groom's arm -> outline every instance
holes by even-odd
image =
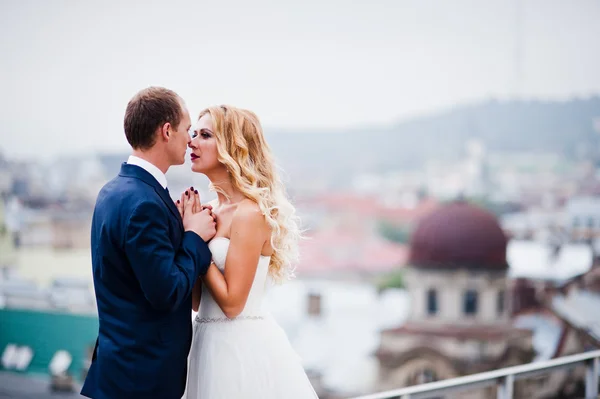
[[[173,248],[169,234],[168,217],[163,206],[151,201],[144,201],[136,207],[127,223],[125,238],[125,251],[146,298],[154,308],[161,310],[173,310],[177,308],[190,296],[193,287],[199,275],[205,273],[209,265],[212,257],[207,245],[196,233],[187,230],[183,235],[183,240],[180,248]]]

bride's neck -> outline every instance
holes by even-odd
[[[245,198],[243,194],[233,186],[231,179],[230,174],[225,171],[224,172],[211,174],[210,176],[207,176],[215,189],[217,193],[218,203],[221,205],[234,204],[239,202]]]

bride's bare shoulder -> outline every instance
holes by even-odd
[[[245,199],[239,203],[234,213],[233,218],[233,222],[237,224],[238,223],[250,224],[255,228],[268,228],[268,223],[261,210],[258,204],[253,201],[249,199]]]
[[[256,218],[260,219],[262,215],[259,205],[253,201],[249,199],[243,199],[238,205],[236,209],[234,215],[234,219],[235,217],[248,218]]]

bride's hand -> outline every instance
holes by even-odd
[[[176,206],[182,219],[184,218],[185,205],[184,205],[189,195],[197,195],[197,190],[195,193],[192,186],[190,189],[185,190],[187,191],[182,192],[180,199],[176,201]],[[195,203],[194,201],[194,207],[192,211],[194,213],[196,213],[195,208],[196,201]],[[197,199],[199,203],[199,195]]]
[[[212,212],[213,208],[211,204],[202,205],[200,201],[200,197],[197,190],[195,190],[193,194],[194,196],[194,201],[193,210],[191,210],[195,213],[200,212],[205,210],[209,210],[210,215],[212,216],[214,221],[217,222],[217,218],[215,214]]]
[[[185,200],[185,192],[183,192],[179,200],[177,200],[175,204],[177,208],[182,219],[183,219],[185,206],[184,208]]]
[[[193,186],[191,189],[191,194],[193,197],[192,213],[196,213],[200,212],[204,209],[203,208],[200,201],[200,197],[198,191],[193,189]]]

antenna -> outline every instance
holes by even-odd
[[[516,21],[515,38],[514,71],[514,90],[513,94],[517,99],[523,95],[522,89],[523,81],[523,0],[515,0],[515,23]]]

